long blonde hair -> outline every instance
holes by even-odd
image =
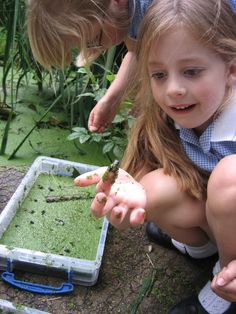
[[[122,167],[135,177],[140,177],[143,168],[149,171],[162,167],[167,175],[174,176],[182,189],[195,198],[200,199],[206,195],[206,186],[208,175],[196,167],[188,158],[183,149],[173,122],[155,102],[152,96],[147,64],[149,52],[154,41],[167,32],[171,31],[180,24],[196,38],[219,54],[225,62],[229,62],[236,57],[236,33],[235,16],[226,0],[155,0],[146,14],[141,27],[137,46],[138,70],[137,76],[139,89],[138,97],[138,102],[141,106],[140,110],[140,114],[131,132],[127,149],[122,163]]]
[[[45,67],[49,69],[53,66],[62,68],[67,64],[71,62],[71,51],[72,45],[76,47],[88,63],[95,59],[102,51],[98,49],[86,49],[88,39],[90,38],[94,23],[102,24],[104,18],[114,25],[121,29],[127,27],[129,23],[128,14],[128,9],[119,12],[119,19],[109,8],[110,0],[28,0],[27,21],[28,32],[30,44],[35,59]]]

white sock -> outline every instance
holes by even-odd
[[[199,301],[206,311],[210,314],[222,314],[230,307],[231,303],[215,294],[211,289],[211,282],[209,281],[203,288],[200,292],[198,296]],[[213,275],[214,275],[219,272],[221,268],[218,260],[213,269]]]
[[[188,253],[191,257],[198,259],[205,258],[211,256],[217,252],[217,247],[211,242],[210,241],[208,242],[204,245],[199,247],[195,247],[184,244],[173,239],[171,240],[173,244],[180,252],[184,254]]]

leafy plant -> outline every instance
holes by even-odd
[[[0,154],[5,154],[9,133],[12,118],[16,115],[19,89],[28,84],[37,84],[39,95],[43,96],[43,91],[45,87],[49,90],[54,91],[53,96],[50,100],[51,102],[46,101],[45,111],[39,121],[43,119],[51,109],[67,112],[69,129],[71,129],[76,126],[86,128],[89,114],[91,110],[96,103],[104,94],[110,83],[114,78],[114,74],[117,70],[123,54],[122,48],[112,47],[108,51],[101,54],[97,61],[92,64],[90,68],[81,68],[78,70],[73,63],[63,71],[55,70],[51,73],[43,69],[33,58],[29,45],[25,24],[25,20],[26,4],[25,0],[5,0],[0,3],[0,27],[1,51],[4,50],[4,55],[0,57],[2,61],[3,70],[2,81],[2,96],[0,99],[0,111],[7,111],[8,117],[0,146]],[[118,136],[119,130],[110,132],[110,136],[113,136],[113,144],[108,142],[108,136],[103,139],[107,144],[107,152],[114,151],[118,155],[118,146],[122,146],[117,138],[123,137],[123,134]],[[9,159],[14,158],[17,152],[28,138],[33,131],[37,128],[37,120],[34,126],[21,141],[10,155]],[[75,56],[78,52],[74,50],[71,52]],[[116,139],[114,133],[118,135]]]
[[[103,154],[107,156],[110,162],[114,159],[113,156],[118,159],[121,159],[127,144],[127,133],[132,125],[134,120],[133,116],[129,114],[129,108],[124,108],[116,115],[111,127],[107,128],[104,133],[94,133],[90,131],[83,127],[76,127],[72,129],[74,131],[68,136],[68,140],[78,140],[80,144],[89,143],[96,143],[102,145],[102,150]],[[128,101],[125,105],[129,105]]]
[[[17,94],[21,81],[25,77],[28,72],[34,70],[36,74],[35,76],[40,80],[42,79],[40,70],[38,65],[34,62],[30,51],[25,29],[25,1],[21,0],[7,0],[0,3],[0,22],[2,38],[4,39],[4,48],[3,65],[2,86],[3,96],[1,100],[0,107],[5,108],[5,112],[8,112],[8,117],[1,143],[0,154],[3,155],[6,149],[11,120],[15,114]],[[8,99],[9,105],[7,102],[7,97],[10,90],[10,94]]]

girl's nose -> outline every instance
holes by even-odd
[[[167,95],[171,97],[180,97],[185,95],[186,93],[186,89],[184,85],[182,84],[181,80],[177,80],[176,78],[169,78],[168,82],[167,83]]]

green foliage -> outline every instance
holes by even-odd
[[[134,121],[134,117],[130,115],[128,111],[130,109],[126,108],[118,113],[115,118],[111,126],[104,131],[106,132],[100,133],[94,133],[89,131],[83,127],[77,127],[73,128],[73,131],[68,137],[69,140],[78,140],[80,144],[87,143],[98,143],[102,144],[103,148],[103,154],[107,155],[110,161],[114,160],[113,156],[118,159],[121,159],[127,144],[127,134]]]
[[[2,27],[0,27],[0,60],[3,60],[4,56],[4,52],[6,39],[6,33]]]
[[[131,102],[127,101],[123,104],[122,108],[113,121],[111,127],[107,128],[104,133],[94,133],[87,130],[87,119],[85,126],[72,127],[72,133],[68,137],[69,140],[78,140],[80,144],[89,143],[94,143],[101,144],[103,148],[102,150],[104,155],[108,155],[107,156],[110,161],[114,158],[121,159],[127,144],[127,133],[133,123],[134,117],[129,114],[129,109],[131,105]],[[100,87],[98,79],[95,75],[90,68],[81,67],[78,71],[78,73],[83,75],[84,83],[84,92],[80,93],[77,99],[81,100],[81,98],[89,98],[96,102],[105,94],[106,88]],[[107,82],[102,85],[107,86],[114,80],[115,76],[111,71],[105,70],[106,76],[102,78]]]
[[[25,1],[21,0],[7,0],[0,3],[0,19],[2,38],[4,38],[4,51],[3,66],[2,85],[3,97],[1,97],[1,107],[10,107],[8,119],[3,136],[0,150],[0,154],[3,155],[6,149],[10,125],[16,106],[17,93],[22,79],[30,69],[32,72],[32,64],[35,64],[31,56],[26,34],[24,29],[25,25]],[[9,106],[7,103],[7,95],[10,90],[9,101]],[[37,66],[36,73],[39,73]],[[15,82],[17,77],[17,83]]]
[[[68,126],[71,130],[76,127],[86,129],[90,111],[104,94],[112,81],[122,59],[123,48],[113,47],[104,53],[88,68],[83,67],[78,70],[73,63],[63,71],[55,69],[50,73],[42,68],[33,58],[29,45],[26,27],[26,8],[27,2],[24,0],[5,0],[0,2],[0,60],[2,60],[3,73],[2,76],[2,95],[0,95],[0,107],[7,108],[9,113],[2,139],[0,150],[0,154],[4,155],[6,150],[9,133],[11,126],[11,120],[16,116],[19,93],[20,88],[28,84],[38,86],[38,92],[40,96],[47,94],[44,90],[51,91],[52,97],[44,101],[45,112],[39,120],[35,122],[35,126],[29,131],[16,147],[10,155],[10,159],[14,158],[18,151],[36,128],[38,123],[46,116],[51,109],[66,112],[68,117]],[[115,119],[112,128],[108,130],[102,135],[89,134],[90,139],[86,141],[102,143],[104,154],[113,154],[117,157],[122,155],[126,142],[126,134],[130,124],[131,118],[127,113],[120,113]],[[72,49],[72,56],[75,58],[78,52]]]

